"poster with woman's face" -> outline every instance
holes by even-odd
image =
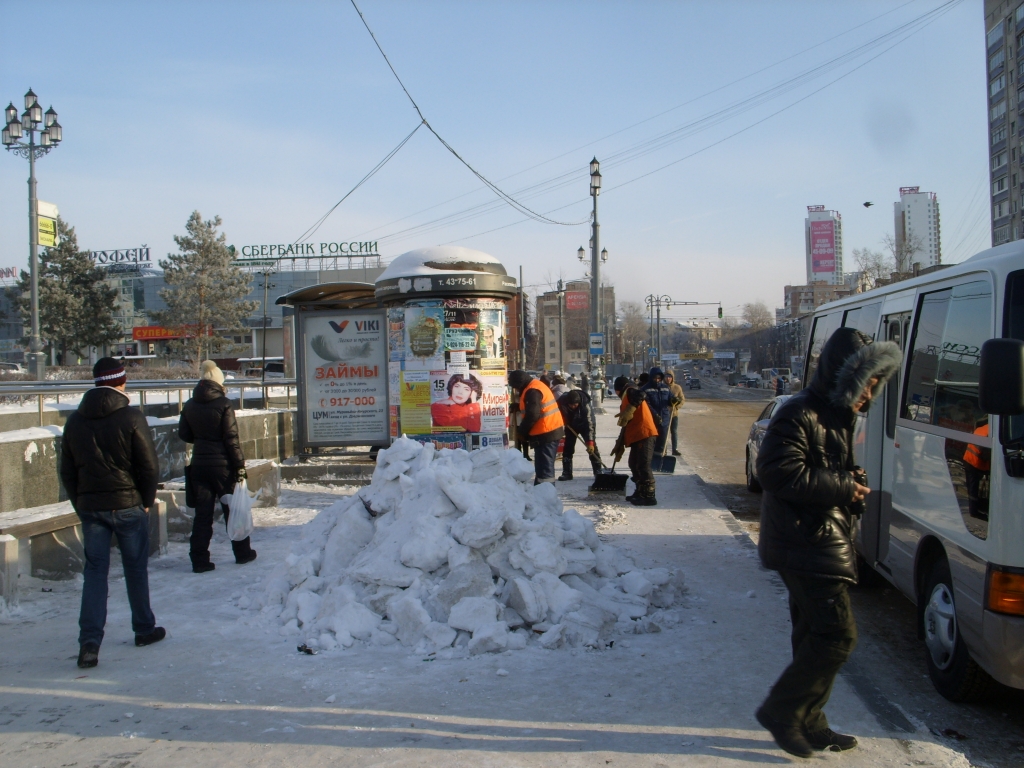
[[[456,431],[479,432],[481,428],[481,406],[480,401],[483,394],[483,385],[476,375],[455,374],[447,377],[443,372],[432,372],[431,411],[432,431]]]

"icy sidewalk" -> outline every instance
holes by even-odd
[[[84,765],[389,765],[612,766],[777,764],[789,762],[754,721],[752,712],[788,658],[788,626],[782,589],[773,575],[761,570],[748,542],[735,534],[731,515],[711,503],[684,466],[675,477],[659,478],[657,509],[595,504],[585,498],[587,479],[558,484],[568,504],[598,517],[603,534],[645,567],[677,567],[685,571],[687,590],[676,624],[658,633],[621,638],[606,651],[528,649],[445,660],[410,654],[407,648],[357,646],[314,656],[297,654],[294,639],[283,637],[238,605],[255,598],[267,576],[300,534],[300,527],[334,499],[331,489],[295,485],[286,491],[278,508],[257,510],[256,562],[235,567],[221,529],[212,550],[219,569],[203,576],[189,573],[186,544],[174,543],[170,555],[151,564],[152,605],[170,637],[149,649],[133,647],[122,580],[112,580],[107,635],[96,670],[75,668],[78,588],[74,583],[27,583],[21,613],[0,623],[0,765]],[[968,765],[961,755],[933,743],[927,733],[888,735],[841,678],[828,711],[836,727],[858,734],[863,746],[855,752],[816,758],[846,766],[905,765]],[[614,426],[602,418],[600,447],[609,450]]]

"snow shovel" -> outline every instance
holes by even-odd
[[[591,457],[593,459],[595,451],[589,447],[577,431],[567,424],[563,426],[570,431],[583,445],[586,451]],[[598,456],[598,463],[603,472],[607,472],[607,469]]]
[[[663,474],[674,474],[676,466],[676,457],[671,455],[667,455],[668,446],[668,441],[666,441],[665,453],[659,456],[652,457],[652,471]]]
[[[592,493],[624,493],[627,479],[630,475],[615,473],[616,460],[610,470],[605,470],[599,474],[595,475],[595,479],[593,484],[587,490]]]

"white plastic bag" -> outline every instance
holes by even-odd
[[[229,512],[227,524],[227,531],[229,538],[233,541],[241,541],[250,536],[254,528],[252,513],[252,499],[249,495],[245,482],[240,480],[235,486],[229,506]]]

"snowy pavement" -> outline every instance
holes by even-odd
[[[732,516],[706,495],[697,477],[684,465],[672,477],[658,477],[659,507],[641,509],[587,499],[587,478],[558,484],[565,504],[594,520],[602,537],[625,550],[642,568],[682,568],[688,592],[676,610],[679,621],[658,633],[617,637],[609,650],[527,648],[519,651],[445,658],[410,653],[409,648],[356,645],[311,656],[296,652],[296,640],[246,606],[262,593],[266,578],[317,512],[353,489],[287,485],[277,508],[257,509],[253,542],[260,558],[247,566],[235,566],[221,528],[212,546],[217,571],[197,576],[189,571],[186,543],[173,542],[168,556],[150,562],[152,604],[169,638],[148,648],[134,648],[123,581],[112,578],[107,633],[97,669],[80,670],[75,666],[79,586],[74,582],[26,581],[19,610],[0,620],[0,766],[322,765],[641,766],[785,764],[800,761],[777,750],[752,713],[789,657],[785,590],[775,575],[760,569],[753,547]],[[858,735],[862,747],[847,754],[824,753],[812,759],[847,766],[909,765],[968,766],[967,760],[920,729],[915,733],[892,732],[841,676],[827,711],[834,727]],[[614,421],[601,417],[601,448],[610,447]]]

